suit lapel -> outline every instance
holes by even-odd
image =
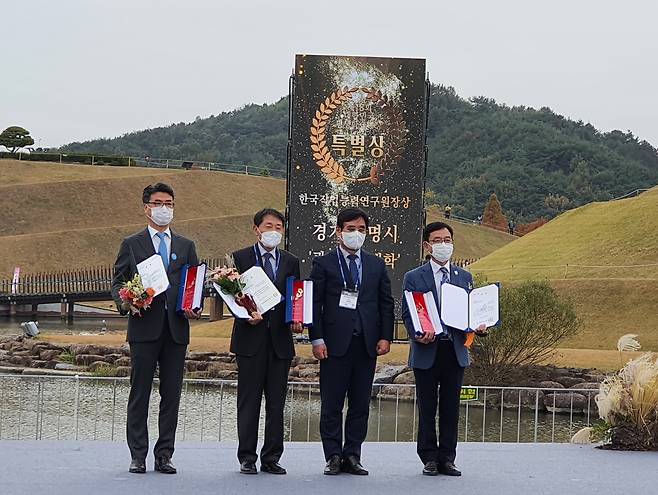
[[[372,270],[373,264],[370,258],[371,254],[361,249],[361,279],[360,281],[361,289],[365,291],[365,288],[369,288],[370,286],[373,274]]]
[[[155,254],[155,250],[153,244],[148,228],[146,228],[138,237],[140,244],[144,250],[146,254],[145,259]]]
[[[439,303],[438,292],[436,285],[433,271],[432,266],[430,261],[421,266],[421,271],[423,279],[427,287],[430,288],[433,294],[437,308],[439,307]]]
[[[176,254],[176,260],[178,256],[177,251],[179,244],[179,237],[170,229],[171,236],[171,240],[169,253],[169,261],[167,271],[169,273],[175,260],[173,255]]]

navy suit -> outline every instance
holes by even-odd
[[[328,254],[314,259],[310,277],[314,284],[313,318],[314,324],[310,331],[311,341],[323,339],[327,347],[328,357],[320,362],[321,409],[320,430],[326,460],[335,454],[344,457],[353,455],[360,458],[362,444],[367,433],[370,398],[377,356],[377,342],[381,340],[391,341],[393,337],[394,305],[389,277],[383,260],[363,250],[360,251],[361,273],[357,308],[353,309],[339,308],[339,300],[344,287],[344,280],[340,270],[338,253],[334,250]],[[346,395],[349,403],[345,425],[345,441],[343,445],[343,408]]]
[[[419,413],[419,425],[417,441],[417,452],[423,463],[434,461],[441,463],[455,461],[459,414],[459,397],[464,375],[464,368],[470,364],[470,356],[465,345],[465,333],[454,328],[444,327],[450,335],[449,339],[437,337],[434,341],[428,344],[423,344],[416,341],[415,332],[406,301],[403,296],[402,316],[410,338],[409,365],[413,368],[416,384],[416,390]],[[405,274],[402,290],[414,292],[432,292],[438,309],[439,301],[437,286],[431,261]],[[450,284],[465,288],[472,288],[473,282],[471,273],[451,264],[449,268]],[[436,421],[437,399],[439,410],[439,437],[437,446]]]

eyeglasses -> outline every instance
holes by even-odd
[[[431,241],[427,241],[431,244],[444,243],[450,244],[453,243],[453,239],[449,237],[445,237],[447,238],[440,238],[432,239]]]
[[[148,202],[147,204],[152,206],[155,207],[160,207],[164,206],[170,209],[174,209],[174,202],[170,201],[163,202],[161,201],[154,201],[152,202]]]

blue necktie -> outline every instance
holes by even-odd
[[[359,275],[358,267],[356,261],[358,257],[355,253],[348,256],[349,260],[349,268],[354,289],[360,284]]]
[[[273,257],[271,253],[267,253],[263,254],[263,268],[265,272],[270,279],[270,280],[274,282],[275,278],[274,272],[273,270],[271,261]]]
[[[168,235],[163,232],[159,232],[155,235],[160,239],[158,253],[162,258],[165,270],[168,270],[169,264],[169,256],[165,240]]]

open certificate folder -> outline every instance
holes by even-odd
[[[424,293],[407,291],[405,289],[404,295],[410,314],[416,336],[420,336],[427,332],[432,332],[436,334],[442,333],[442,327],[432,291]]]
[[[499,312],[499,284],[493,284],[475,289],[465,289],[448,283],[441,285],[441,320],[447,326],[470,333],[484,323],[488,328],[497,325],[500,319]]]

